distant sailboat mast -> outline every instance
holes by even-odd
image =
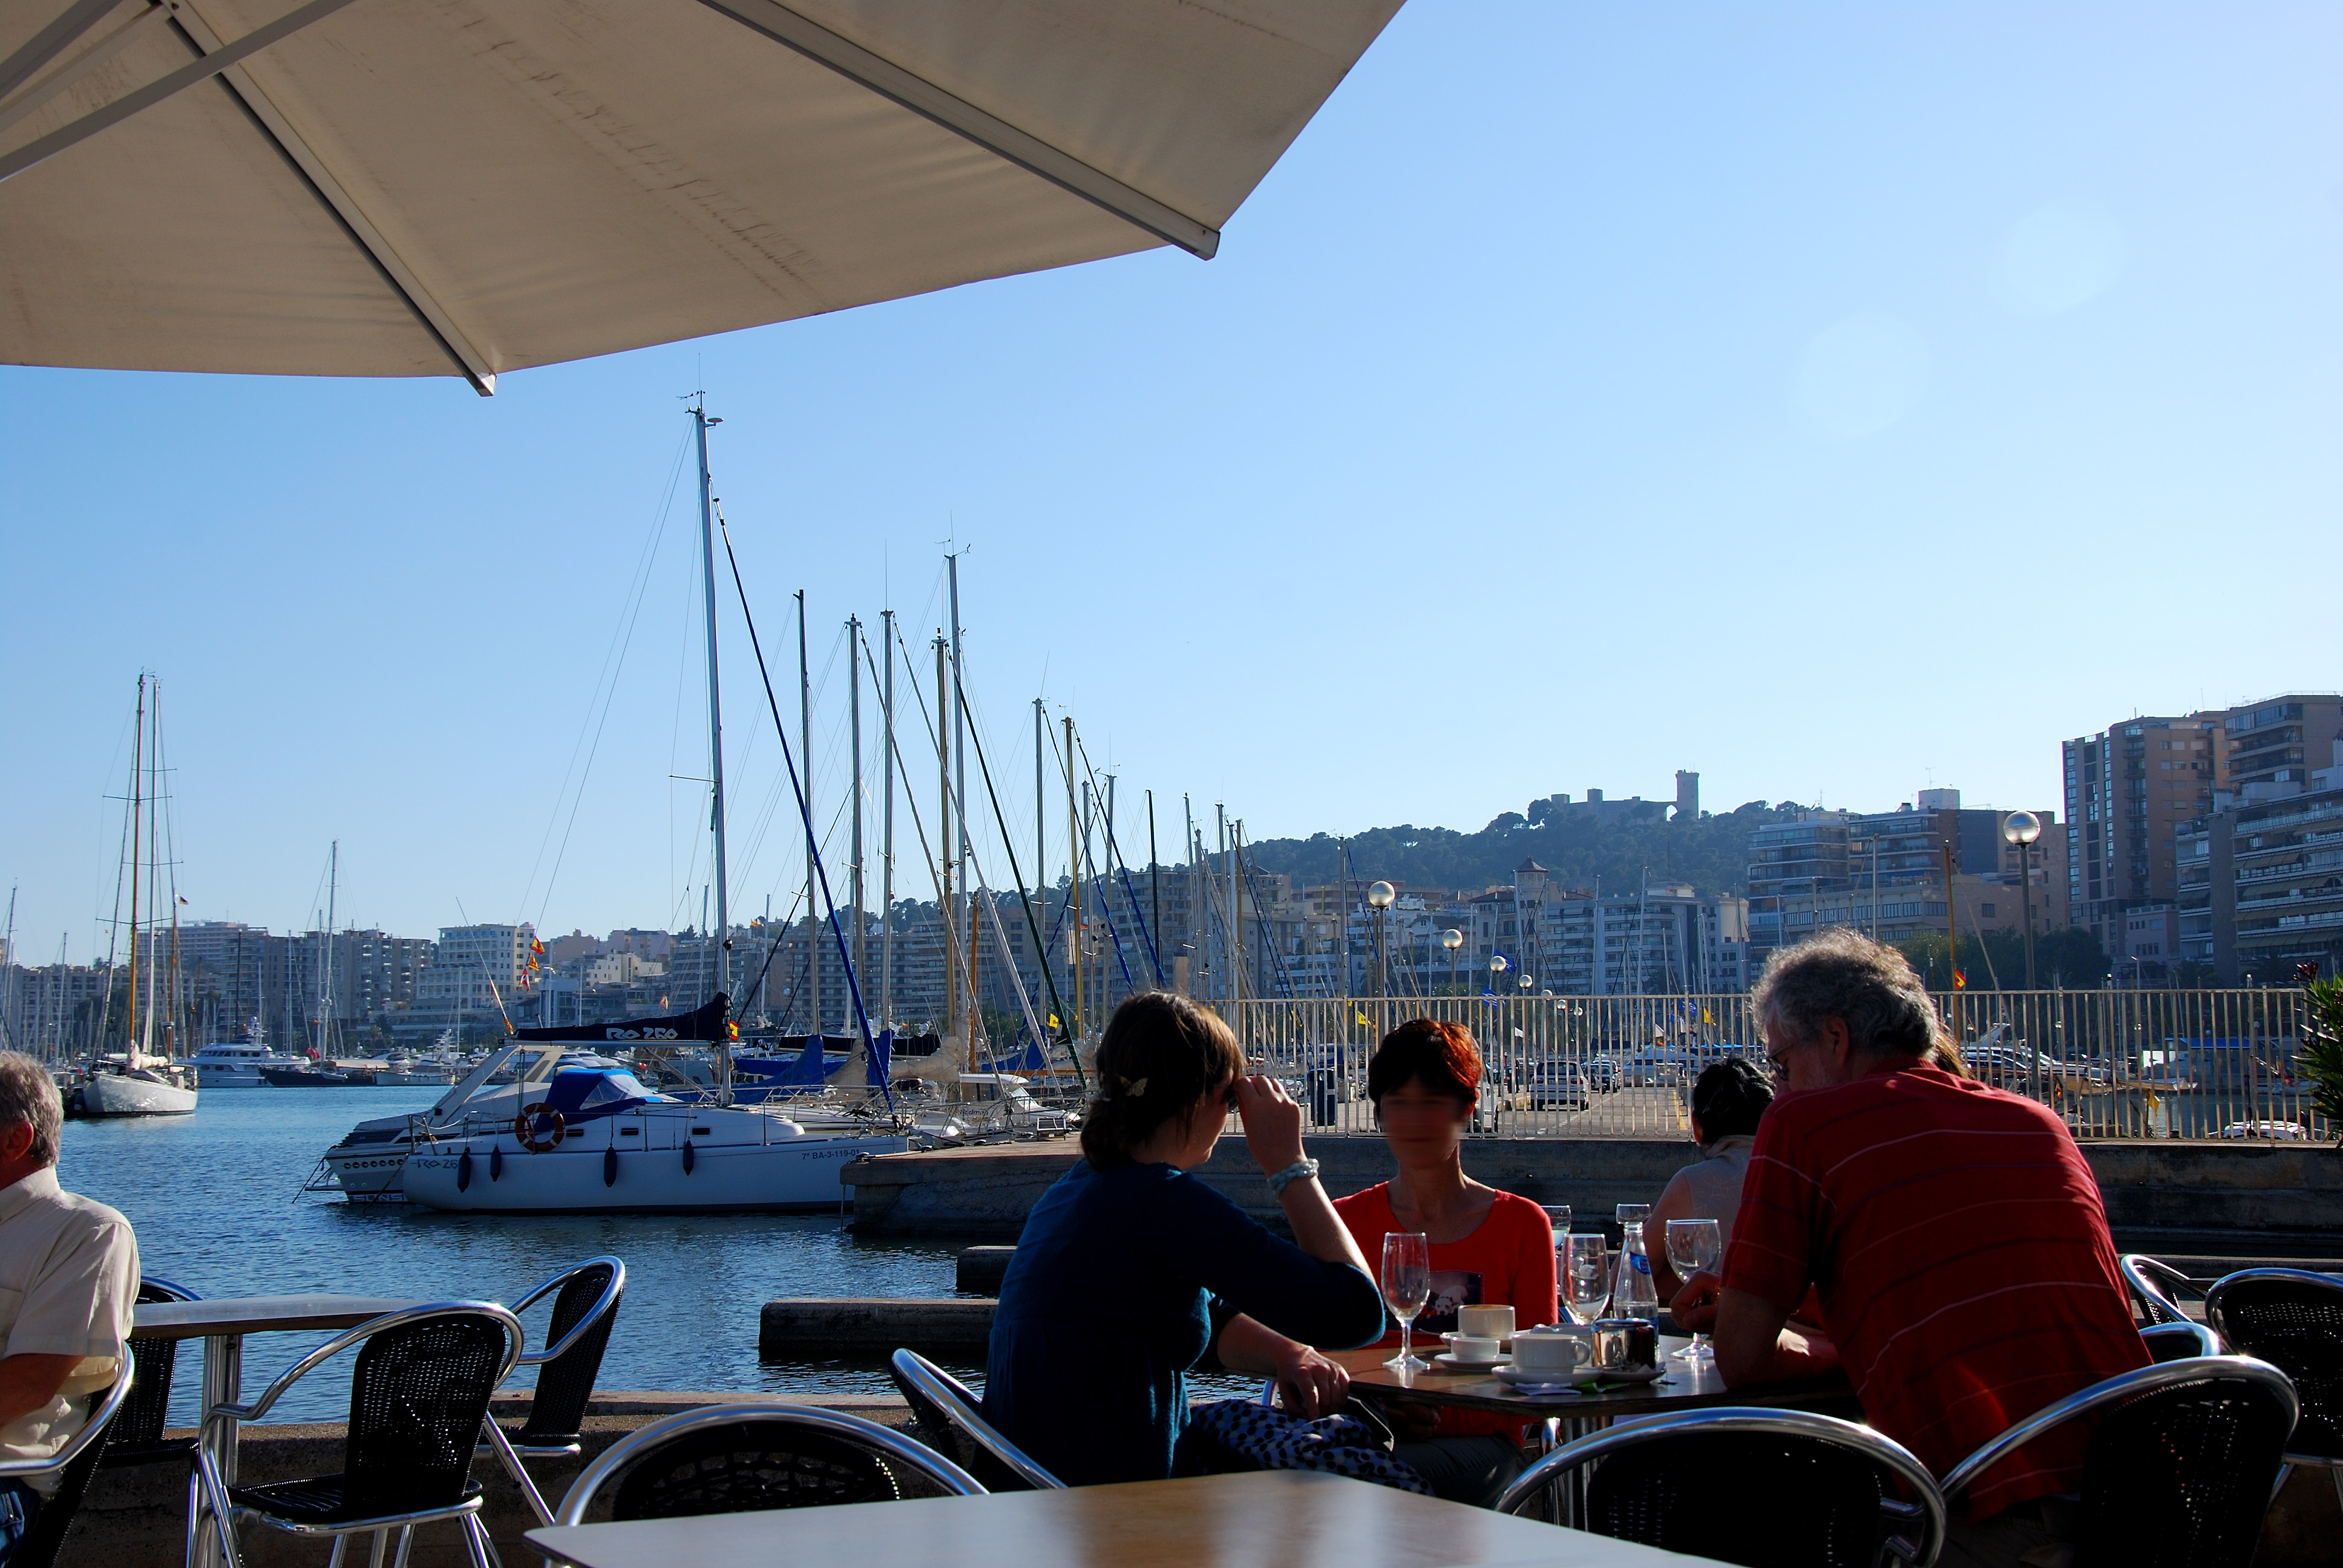
[[[143,829],[143,803],[146,681],[143,672],[139,676],[134,730],[134,749],[131,844],[131,872],[130,951],[127,998],[128,1011],[125,1046],[130,1069],[137,1068],[140,1018],[139,1008],[139,920],[140,836]]]
[[[717,991],[729,997],[730,989],[729,907],[727,900],[726,822],[723,779],[712,487],[708,452],[708,428],[722,421],[706,416],[703,394],[692,406],[699,464],[703,554],[709,716],[715,920],[712,940]],[[732,1100],[732,1063],[729,1028],[719,1029],[716,1042],[718,1104],[729,1105]]]

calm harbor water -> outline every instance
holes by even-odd
[[[834,1216],[498,1218],[351,1203],[299,1191],[323,1151],[362,1119],[425,1110],[443,1091],[424,1087],[323,1090],[205,1090],[192,1116],[66,1123],[59,1164],[63,1184],[124,1211],[136,1231],[143,1270],[208,1297],[317,1291],[420,1298],[511,1301],[566,1263],[608,1252],[627,1262],[628,1286],[598,1382],[605,1389],[892,1393],[880,1362],[759,1361],[757,1314],[763,1301],[780,1296],[950,1296],[957,1243],[858,1239]],[[347,1373],[327,1367],[303,1381],[269,1420],[337,1420],[347,1413]],[[246,1397],[327,1335],[266,1334],[246,1341]],[[197,1346],[180,1356],[171,1419],[190,1422],[196,1400]],[[540,1342],[547,1305],[528,1313],[532,1349]]]

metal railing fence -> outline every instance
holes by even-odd
[[[1366,1067],[1381,1037],[1408,1019],[1426,1017],[1459,1022],[1470,1030],[1485,1058],[1482,1130],[1501,1137],[1686,1137],[1688,1091],[1703,1067],[1726,1054],[1764,1055],[1746,993],[1624,996],[1273,1000],[1212,1003],[1263,1070],[1292,1081],[1318,1131],[1370,1134],[1375,1128],[1365,1093]],[[1987,1083],[2034,1098],[2059,1112],[2078,1138],[2330,1140],[2338,1130],[2317,1112],[2294,1059],[2306,1018],[2300,990],[1975,991],[1936,1000],[1973,1073]]]

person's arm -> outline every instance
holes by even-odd
[[[1313,1348],[1277,1333],[1246,1315],[1239,1314],[1226,1323],[1216,1344],[1217,1354],[1223,1366],[1232,1372],[1258,1373],[1277,1378],[1288,1411],[1311,1421],[1338,1410],[1346,1400],[1351,1378],[1343,1367]]]
[[[59,1396],[66,1381],[85,1357],[64,1354],[25,1353],[0,1358],[0,1428],[50,1405]]]
[[[1717,1275],[1703,1271],[1685,1282],[1674,1298],[1672,1312],[1680,1328],[1711,1334],[1716,1369],[1729,1389],[1810,1378],[1838,1370],[1841,1362],[1835,1344],[1815,1330],[1788,1327],[1792,1313],[1749,1292],[1723,1287]]]
[[[1644,1241],[1657,1297],[1661,1302],[1670,1302],[1684,1283],[1674,1272],[1665,1247],[1665,1226],[1668,1220],[1692,1218],[1693,1201],[1689,1183],[1681,1171],[1672,1179],[1653,1208],[1644,1226]]]
[[[1234,1090],[1249,1150],[1265,1177],[1285,1170],[1304,1159],[1302,1109],[1272,1078],[1258,1075],[1238,1081]],[[1373,1277],[1373,1272],[1315,1176],[1291,1180],[1277,1196],[1293,1233],[1295,1244],[1312,1258],[1330,1262],[1347,1262]]]

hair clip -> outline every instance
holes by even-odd
[[[1132,1097],[1143,1097],[1147,1090],[1149,1081],[1145,1076],[1130,1082],[1127,1086],[1126,1092]]]

